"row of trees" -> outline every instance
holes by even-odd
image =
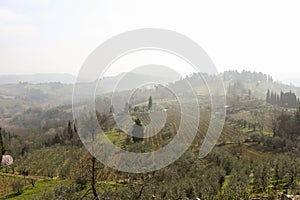
[[[223,78],[225,81],[232,80],[238,80],[252,82],[259,82],[266,81],[273,82],[273,78],[269,75],[264,74],[260,72],[253,72],[244,70],[240,72],[236,71],[237,70],[233,71],[232,70],[230,71],[225,71],[223,74]]]
[[[294,93],[290,91],[285,93],[281,91],[280,94],[275,93],[277,92],[273,92],[269,90],[268,89],[266,96],[266,102],[271,104],[273,105],[277,105],[283,107],[291,108],[295,108],[300,106],[300,101]]]

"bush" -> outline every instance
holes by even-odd
[[[76,185],[72,184],[59,184],[61,185],[57,185],[54,189],[49,190],[45,190],[41,196],[37,198],[33,198],[33,200],[41,200],[39,199],[48,200],[54,200],[52,199],[59,200],[76,200],[83,199],[82,197],[81,199],[81,193],[76,190]],[[86,199],[92,199],[87,197],[88,198],[83,198]]]
[[[77,177],[75,181],[75,182],[79,187],[80,190],[83,190],[86,186],[88,182],[88,179],[85,177]]]
[[[18,180],[16,181],[15,181],[12,183],[13,191],[17,193],[18,195],[23,193],[24,189],[24,183],[23,185],[22,181]]]
[[[260,143],[264,141],[264,136],[260,134],[255,133],[250,136],[250,137],[253,142],[255,142]]]
[[[54,198],[54,199],[58,199],[71,200],[81,199],[80,196],[80,192],[77,191],[75,185],[71,184],[72,185],[60,185],[54,188],[53,192]]]

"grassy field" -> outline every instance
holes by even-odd
[[[10,190],[8,194],[0,197],[0,199],[23,200],[24,199],[43,199],[43,197],[49,195],[49,192],[53,191],[56,187],[56,189],[63,185],[66,186],[73,184],[71,180],[61,180],[46,178],[36,182],[34,187],[31,186],[33,185],[28,185],[24,187],[24,191],[20,194],[11,190]],[[122,185],[112,182],[102,182],[99,186],[99,191],[103,192],[105,188],[106,189],[110,189],[113,190],[119,187],[122,187]],[[10,182],[13,181],[10,176],[6,176],[10,178],[11,179],[8,179]]]
[[[26,187],[30,185],[31,183],[31,179],[35,180],[31,177],[26,177],[24,180],[24,177],[19,175],[14,175],[10,174],[0,173],[0,199],[4,198],[7,195],[12,193],[13,191],[13,185],[16,183],[20,184]]]
[[[11,189],[10,193],[5,197],[2,197],[2,199],[12,199],[16,200],[27,199],[41,199],[44,193],[49,190],[54,189],[54,187],[60,184],[66,184],[70,182],[71,181],[66,181],[50,179],[45,179],[38,181],[35,183],[35,187],[32,187],[32,185],[26,185],[22,194],[18,194],[17,192],[13,192]]]

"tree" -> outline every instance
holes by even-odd
[[[299,106],[295,113],[295,119],[297,124],[300,125],[300,108]]]
[[[150,96],[148,102],[148,109],[149,111],[152,107],[152,102],[153,104],[152,100],[152,96]]]
[[[275,181],[276,181],[274,185],[275,186],[275,190],[277,190],[279,186],[279,182],[283,179],[286,172],[286,169],[289,164],[287,161],[287,156],[283,155],[280,155],[275,158],[273,162],[274,176]]]
[[[260,133],[263,134],[265,123],[264,125],[265,121],[265,113],[264,112],[260,110],[260,111],[257,112],[258,122],[258,124],[260,129]]]
[[[270,182],[270,166],[268,164],[264,163],[260,163],[258,164],[257,164],[253,171],[254,175],[254,184],[259,192],[265,192]]]
[[[243,199],[248,199],[248,191],[249,187],[248,180],[248,176],[245,174],[240,172],[239,174],[236,170],[233,170],[230,175],[230,179],[229,179],[227,187],[225,189],[225,193],[223,198],[223,200],[225,196],[225,199],[238,199],[236,198]]]
[[[273,105],[278,105],[282,107],[295,108],[298,106],[299,106],[299,98],[291,91],[284,93],[281,90],[280,95],[273,92],[269,90],[268,90],[266,95],[266,99],[267,103],[269,103]]]
[[[277,135],[278,127],[278,118],[280,114],[278,110],[276,109],[272,109],[274,110],[269,111],[269,115],[271,120],[271,126],[274,137],[275,136]]]
[[[96,200],[99,200],[99,197],[98,192],[96,186],[96,169],[95,165],[96,163],[96,159],[93,155],[92,157],[92,174],[91,185],[93,194]]]
[[[270,90],[268,90],[267,93],[266,98],[266,102],[269,103],[270,101]]]
[[[265,113],[263,111],[259,110],[253,110],[255,111],[251,111],[251,114],[254,122],[254,126],[253,128],[255,132],[256,130],[256,126],[258,126],[260,133],[263,134],[264,127],[265,117]]]
[[[0,166],[2,162],[2,156],[3,156],[5,152],[3,143],[2,134],[2,130],[0,126]]]
[[[130,174],[128,180],[129,178],[129,182],[128,185],[131,195],[130,199],[137,199],[135,200],[141,199],[147,185],[148,181],[149,181],[147,176],[143,175],[138,175]],[[137,183],[137,180],[140,179],[139,181],[143,183],[141,184]]]
[[[109,113],[112,114],[114,113],[114,108],[112,104],[110,107]]]
[[[82,146],[82,143],[80,138],[78,132],[76,124],[76,118],[73,124],[74,136],[73,134],[72,145],[74,145],[80,147]]]
[[[143,129],[142,124],[139,118],[138,117],[135,121],[135,124],[133,125],[132,134],[133,140],[136,144],[136,142],[140,142],[143,141],[144,130]]]
[[[68,138],[70,140],[72,140],[73,136],[73,132],[72,128],[71,121],[68,121],[68,130],[67,128]]]

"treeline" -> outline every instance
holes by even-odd
[[[280,94],[278,94],[275,92],[268,90],[266,96],[266,102],[269,103],[273,105],[277,105],[283,107],[292,108],[296,108],[300,106],[300,101],[298,97],[292,91],[288,92],[285,93],[281,91]]]
[[[222,75],[223,80],[226,81],[231,81],[236,82],[241,85],[237,85],[238,89],[240,89],[239,87],[244,83],[249,82],[253,83],[268,82],[273,82],[273,78],[270,75],[264,74],[260,72],[253,72],[244,70],[240,72],[236,70],[231,70],[229,71],[225,71]],[[220,77],[213,75],[205,73],[194,73],[190,75],[185,77],[186,78],[175,82],[174,84],[171,84],[172,87],[177,88],[182,88],[179,86],[182,86],[185,81],[188,80],[190,85],[195,87],[196,86],[204,85],[208,83],[213,83],[218,80],[219,80]],[[204,79],[205,81],[202,80]]]
[[[266,81],[273,82],[273,80],[272,76],[265,74],[261,72],[254,72],[243,70],[240,72],[236,70],[228,70],[230,71],[226,71],[222,74],[223,76],[223,80],[226,81],[234,80],[236,81],[257,82],[261,82]],[[210,75],[205,73],[201,73],[201,77],[204,77],[207,82],[217,80],[217,77],[213,75]],[[198,83],[199,81],[199,74],[195,73],[194,73],[189,76],[185,77],[190,81],[194,79],[196,79]]]
[[[82,147],[82,143],[79,137],[75,123],[71,121],[67,121],[69,122],[65,122],[65,125],[56,129],[51,129],[51,131],[35,133],[28,134],[24,135],[17,134],[0,127],[0,143],[1,155],[7,154],[11,155],[14,159],[18,159],[20,157],[25,155],[26,153],[34,151],[45,147],[49,147],[57,145],[78,147]]]
[[[240,72],[239,72],[235,70],[229,70],[231,71],[226,71],[223,73],[223,77],[224,81],[227,81],[232,80],[246,82],[261,82],[266,81],[273,82],[273,78],[269,75],[264,74],[260,72],[253,72],[244,70]]]

